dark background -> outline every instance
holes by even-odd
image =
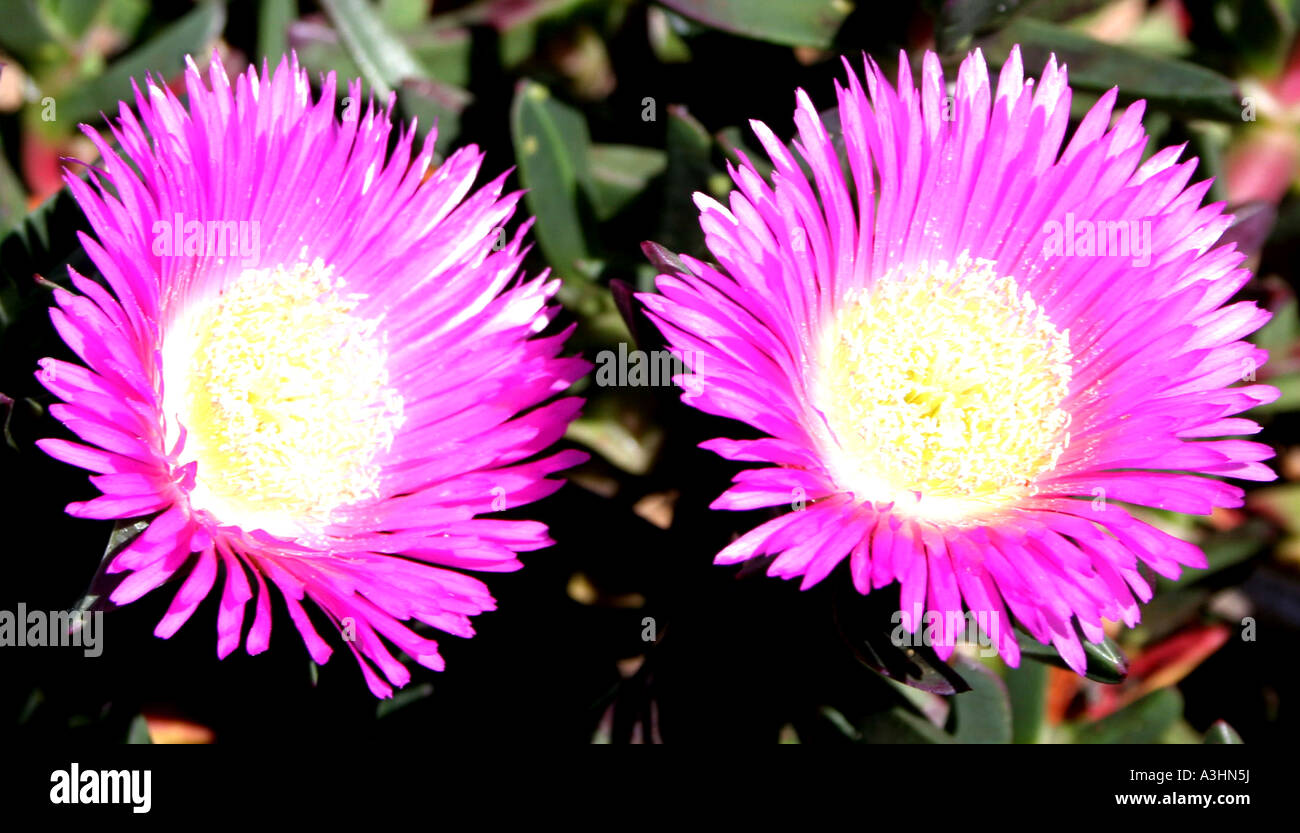
[[[108,743],[177,737],[164,721],[180,720],[204,740],[255,743],[364,738],[396,742],[783,741],[824,742],[932,740],[912,722],[937,695],[911,701],[876,671],[862,646],[879,646],[897,597],[893,586],[864,599],[853,593],[845,565],[809,592],[751,569],[713,567],[712,555],[766,515],[707,510],[739,467],[695,447],[706,438],[752,433],[679,404],[674,390],[587,389],[589,418],[597,437],[631,437],[639,464],[621,466],[601,439],[565,440],[595,453],[559,494],[510,514],[547,522],[558,545],[523,557],[523,572],[486,576],[500,609],[477,617],[475,638],[438,637],[449,670],[438,674],[414,666],[413,682],[392,702],[377,704],[323,616],[336,659],[316,670],[277,597],[271,650],[259,657],[215,655],[216,593],[170,641],[151,636],[171,597],[167,587],[104,617],[103,656],[86,660],[76,648],[0,648],[0,737],[28,744],[67,739]],[[591,355],[620,341],[611,285],[648,289],[654,271],[639,253],[643,239],[703,255],[689,193],[715,190],[727,156],[720,134],[754,145],[746,121],[757,117],[788,137],[796,87],[806,88],[819,108],[832,108],[841,55],[873,54],[893,77],[900,48],[917,67],[925,48],[939,48],[951,80],[968,47],[983,45],[995,74],[1008,37],[1025,43],[1026,73],[1036,77],[1049,50],[1070,62],[1077,110],[1111,84],[1137,78],[1148,101],[1149,152],[1185,140],[1219,178],[1212,196],[1240,207],[1236,238],[1259,275],[1243,293],[1280,313],[1263,379],[1295,391],[1300,331],[1294,320],[1294,258],[1300,223],[1293,187],[1299,121],[1285,103],[1242,121],[1238,99],[1256,83],[1288,89],[1295,19],[1265,3],[1006,3],[1017,15],[998,15],[991,4],[866,4],[799,46],[736,34],[734,21],[689,16],[647,3],[437,3],[434,13],[402,2],[367,7],[394,16],[390,30],[400,39],[447,28],[469,39],[457,71],[474,99],[457,114],[454,145],[473,142],[488,152],[483,179],[517,163],[512,113],[520,78],[534,79],[584,120],[593,142],[661,150],[664,164],[611,216],[601,217],[581,193],[576,199],[593,268],[532,251],[528,271],[551,267],[577,289],[563,319],[580,325],[572,347]],[[143,45],[159,42],[204,56],[216,44],[232,77],[269,42],[295,46],[312,70],[329,68],[330,54],[307,61],[312,34],[336,26],[338,8],[233,1],[224,7],[156,3],[85,69],[111,8],[76,37],[37,50],[25,34],[0,35],[0,46],[27,75],[27,101],[0,114],[5,171],[21,192],[5,203],[0,390],[14,401],[0,460],[0,609],[64,609],[79,601],[98,566],[113,524],[69,518],[62,506],[95,495],[84,472],[47,458],[32,443],[43,436],[68,436],[43,410],[52,401],[31,375],[42,355],[71,359],[43,313],[49,296],[32,275],[63,282],[67,263],[92,271],[74,236],[85,220],[48,175],[48,158],[85,153],[69,123],[39,124],[40,94],[52,90],[61,107]],[[1017,672],[993,662],[1018,740],[1193,741],[1224,719],[1249,743],[1282,743],[1296,734],[1294,647],[1300,639],[1300,558],[1293,537],[1300,522],[1299,461],[1291,456],[1299,403],[1290,393],[1261,419],[1261,440],[1279,448],[1280,483],[1255,490],[1247,510],[1176,523],[1210,550],[1216,568],[1161,590],[1138,631],[1114,634],[1131,670],[1121,684],[1082,680],[1028,658]],[[210,33],[190,44],[174,33],[197,10],[224,9]],[[676,493],[667,530],[634,510],[643,496]],[[950,733],[1007,717],[959,710],[938,725]],[[1257,641],[1247,642],[1222,611],[1241,609],[1257,620]],[[522,25],[535,39],[520,59],[502,57]],[[658,20],[690,51],[686,62],[654,30]],[[538,214],[563,196],[533,193],[524,209]],[[286,8],[291,25],[273,30],[266,5]],[[1274,193],[1250,189],[1251,174],[1280,185]],[[399,96],[398,117],[419,113],[420,103]],[[929,670],[924,685],[943,692],[944,670]],[[642,641],[644,617],[655,619],[657,642]],[[641,118],[646,96],[655,99],[655,121]],[[1213,635],[1227,625],[1231,635],[1215,651]],[[754,2],[775,15],[791,4]],[[1141,698],[1152,678],[1167,682]],[[634,318],[636,337],[653,332]]]

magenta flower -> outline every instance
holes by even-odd
[[[546,477],[586,458],[575,450],[541,456],[579,411],[578,398],[547,400],[587,372],[584,360],[558,357],[568,332],[537,338],[553,317],[556,279],[516,279],[527,223],[509,243],[500,228],[512,214],[520,194],[501,195],[504,175],[471,194],[483,154],[466,146],[432,171],[434,130],[412,159],[415,129],[403,130],[386,161],[392,106],[336,117],[333,73],[316,101],[295,58],[260,76],[252,67],[232,84],[215,56],[207,85],[192,61],[186,74],[188,109],[152,80],[112,128],[125,160],[97,132],[84,127],[105,160],[88,183],[65,177],[99,238],[82,241],[113,293],[72,271],[77,294],[57,289],[53,323],[87,368],[46,358],[37,377],[63,401],[50,411],[87,444],[49,438],[38,443],[49,455],[92,471],[103,496],[67,507],[77,518],[129,518],[161,513],[107,568],[128,574],[110,598],[125,605],[181,573],[187,576],[155,633],[165,639],[177,631],[225,573],[217,622],[220,658],[243,642],[251,655],[267,649],[271,628],[268,580],[280,591],[314,661],[324,664],[332,650],[313,626],[301,602],[310,598],[338,628],[376,696],[387,697],[411,675],[383,640],[435,671],[445,667],[436,643],[407,627],[411,619],[464,638],[473,634],[469,616],[495,607],[484,583],[457,570],[518,570],[517,554],[551,544],[541,523],[477,517],[542,498],[563,482]],[[256,597],[255,615],[244,636],[245,604]],[[351,83],[351,102],[361,102],[360,83]]]
[[[798,91],[796,148],[811,176],[767,126],[752,125],[775,168],[770,186],[743,157],[728,207],[697,193],[705,239],[719,267],[683,257],[687,272],[658,277],[659,295],[641,296],[673,348],[696,358],[694,407],[753,425],[763,439],[713,439],[703,446],[731,460],[773,464],[741,472],[713,508],[795,507],[730,543],[715,559],[725,565],[774,554],[768,573],[814,586],[847,558],[853,583],[861,594],[899,581],[904,625],[915,633],[923,611],[938,615],[937,651],[949,657],[965,608],[996,631],[990,636],[1009,665],[1020,655],[1005,608],[1038,640],[1051,643],[1080,672],[1086,661],[1074,622],[1090,642],[1103,639],[1103,620],[1135,624],[1151,592],[1138,567],[1169,577],[1207,564],[1201,550],[1136,518],[1115,501],[1199,514],[1242,504],[1243,491],[1219,477],[1272,480],[1268,446],[1229,437],[1257,432],[1256,423],[1232,416],[1279,395],[1272,387],[1246,383],[1267,355],[1242,339],[1269,318],[1251,303],[1224,304],[1250,277],[1235,246],[1214,246],[1231,221],[1220,205],[1200,206],[1210,182],[1187,185],[1196,161],[1178,162],[1182,147],[1164,149],[1143,162],[1142,101],[1110,123],[1117,91],[1102,96],[1061,150],[1071,107],[1065,69],[1050,59],[1035,91],[1015,49],[1002,69],[995,95],[981,53],[966,58],[950,98],[935,54],[926,54],[918,91],[902,55],[896,91],[873,62],[864,69],[869,100],[853,70],[837,92],[847,169],[810,99]]]

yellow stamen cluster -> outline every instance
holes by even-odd
[[[834,453],[833,475],[861,499],[899,502],[900,510],[935,521],[960,522],[1034,493],[1034,478],[1053,467],[1068,444],[1069,414],[1060,407],[1068,392],[1072,373],[1068,331],[1058,331],[1027,292],[1021,292],[1012,278],[999,275],[991,262],[962,255],[955,264],[922,265],[884,276],[845,303],[823,352],[823,371],[819,397],[839,453]]]
[[[199,461],[192,501],[224,522],[286,535],[307,534],[329,522],[333,509],[376,496],[380,471],[375,455],[389,448],[403,419],[403,400],[388,382],[387,349],[376,318],[365,319],[353,314],[364,295],[344,294],[344,281],[319,259],[270,270],[246,270],[205,310],[194,316],[180,359],[185,372],[176,377],[181,386],[171,410],[188,431],[184,459]]]

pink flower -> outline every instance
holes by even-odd
[[[411,677],[387,642],[434,671],[445,667],[436,643],[409,628],[413,620],[458,636],[472,636],[470,616],[495,607],[485,583],[460,571],[509,571],[521,567],[516,555],[551,544],[542,523],[478,517],[542,498],[563,482],[546,477],[586,458],[575,450],[542,456],[580,410],[578,398],[551,399],[588,370],[582,359],[558,357],[568,332],[537,338],[555,314],[556,279],[517,279],[523,231],[507,242],[502,230],[520,194],[501,195],[504,175],[471,193],[483,154],[466,146],[432,171],[434,130],[412,159],[415,129],[403,130],[386,160],[392,106],[336,120],[334,75],[315,101],[296,59],[283,59],[274,74],[250,69],[232,84],[215,56],[206,84],[192,61],[185,76],[189,109],[151,80],[111,128],[123,155],[87,127],[105,162],[89,179],[65,178],[99,238],[82,241],[112,292],[72,271],[75,293],[57,290],[53,324],[87,367],[45,359],[37,378],[64,401],[50,411],[86,444],[51,438],[38,443],[51,456],[92,471],[102,496],[67,508],[77,518],[129,518],[161,513],[107,568],[128,574],[110,598],[128,604],[181,574],[186,577],[155,634],[170,638],[224,576],[217,622],[219,657],[244,644],[251,655],[267,649],[271,628],[269,582],[279,589],[314,661],[324,663],[333,652],[309,619],[302,601],[311,599],[340,630],[375,695],[385,697]],[[246,605],[255,598],[253,622],[244,635]]]
[[[941,615],[940,656],[950,655],[964,608],[994,626],[991,638],[1011,666],[1020,656],[1006,609],[1039,641],[1053,643],[1073,669],[1085,669],[1076,623],[1090,642],[1103,639],[1103,620],[1135,624],[1152,591],[1138,567],[1169,577],[1207,563],[1200,549],[1140,521],[1115,501],[1199,514],[1242,504],[1243,491],[1219,477],[1271,480],[1268,446],[1230,437],[1257,432],[1257,424],[1234,415],[1277,397],[1275,388],[1248,383],[1266,353],[1241,340],[1269,318],[1251,303],[1223,304],[1250,278],[1235,247],[1214,245],[1231,221],[1219,204],[1201,207],[1209,182],[1188,185],[1196,160],[1178,163],[1182,148],[1167,148],[1143,161],[1142,101],[1111,122],[1116,90],[1101,97],[1061,150],[1071,107],[1065,69],[1049,61],[1035,90],[1015,49],[1002,69],[995,94],[981,53],[966,58],[949,98],[937,56],[927,53],[918,90],[903,55],[895,90],[873,62],[865,67],[867,94],[850,67],[847,88],[837,86],[842,145],[830,134],[807,95],[798,91],[796,155],[760,122],[752,127],[776,168],[769,185],[744,158],[728,206],[697,193],[705,239],[718,267],[684,256],[685,273],[659,276],[660,295],[641,296],[673,348],[696,357],[697,409],[748,423],[766,437],[710,440],[703,446],[731,460],[769,464],[742,471],[713,508],[795,507],[738,538],[716,556],[722,565],[773,554],[768,573],[814,586],[846,558],[854,585],[863,594],[898,581],[905,626],[916,632],[919,610]]]

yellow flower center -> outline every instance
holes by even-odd
[[[829,455],[837,482],[863,500],[894,502],[903,513],[937,522],[958,523],[979,517],[1033,493],[1036,476],[1053,468],[1069,441],[1069,415],[1060,407],[1068,392],[1072,373],[1068,331],[1058,331],[1027,292],[1021,293],[1012,278],[999,275],[992,263],[962,255],[956,263],[922,264],[904,273],[890,273],[846,301],[823,351],[823,372],[818,396],[838,450]]]
[[[312,534],[330,521],[333,510],[378,495],[380,469],[375,456],[390,447],[403,418],[403,400],[388,383],[388,352],[376,318],[363,319],[353,313],[363,295],[343,293],[344,283],[320,260],[269,270],[245,270],[219,297],[191,314],[164,346],[165,411],[188,431],[181,462],[198,461],[192,505],[211,512],[220,522],[292,537]],[[180,431],[177,425],[168,425],[172,436]]]

